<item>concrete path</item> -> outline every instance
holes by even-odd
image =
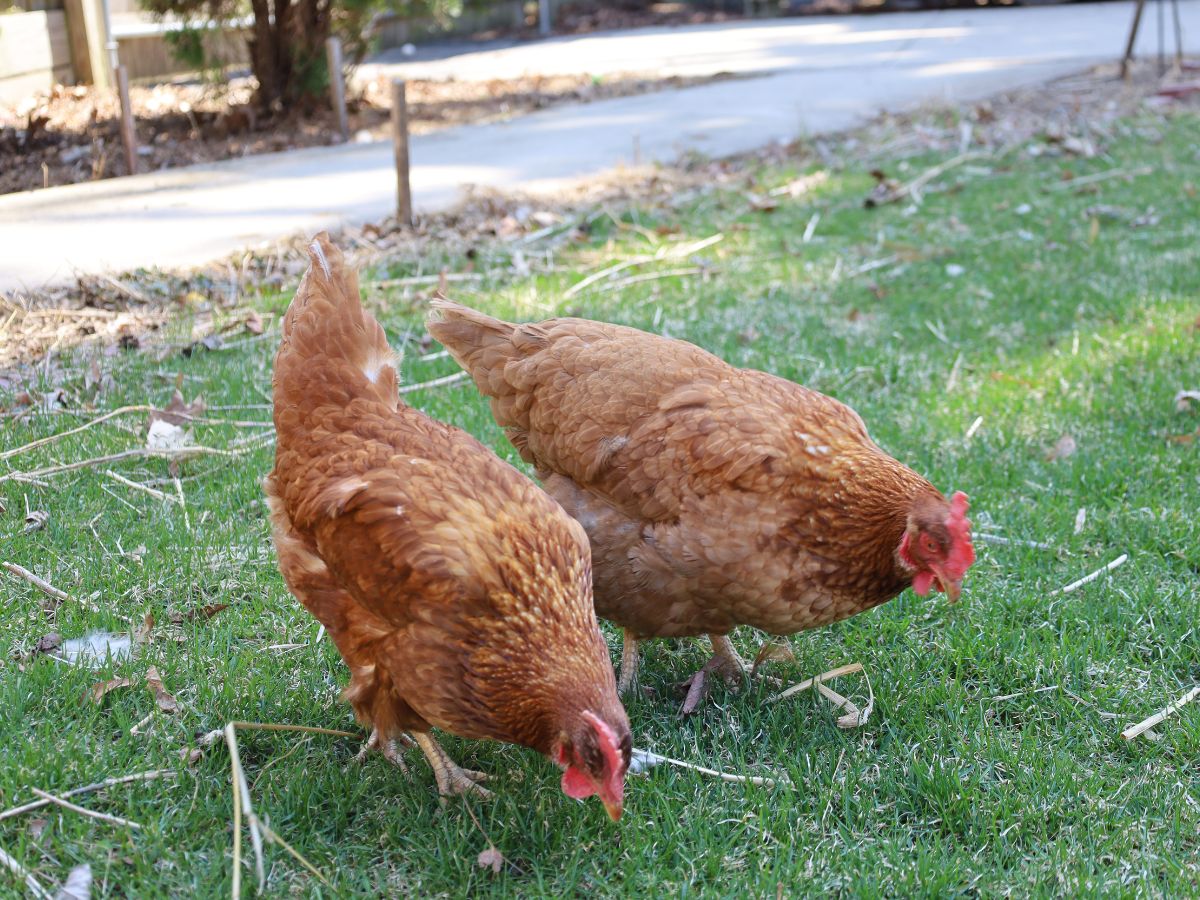
[[[635,135],[644,159],[671,160],[688,148],[719,156],[795,137],[851,127],[884,108],[895,110],[938,99],[969,99],[1050,78],[1119,55],[1134,6],[1131,1],[1043,8],[1016,8],[772,21],[568,38],[405,66],[409,74],[454,71],[488,77],[528,71],[598,72],[636,69],[696,74],[729,71],[764,73],[762,77],[543,111],[504,123],[458,128],[415,138],[412,145],[414,203],[420,212],[449,206],[467,184],[536,191],[554,188],[630,162]],[[75,271],[93,272],[151,265],[168,268],[196,265],[293,232],[382,218],[395,208],[391,145],[376,143],[286,152],[121,179],[0,196],[0,291],[64,281]],[[1187,49],[1200,50],[1200,0],[1180,0]],[[1138,52],[1155,49],[1155,29],[1146,26]]]

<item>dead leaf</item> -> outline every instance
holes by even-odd
[[[26,524],[22,534],[27,535],[45,529],[49,516],[48,512],[39,510],[29,511],[24,520]]]
[[[132,636],[134,643],[141,645],[151,642],[153,629],[155,625],[155,617],[150,613],[145,613],[142,624],[135,630]]]
[[[770,213],[778,209],[780,203],[771,197],[767,196],[766,197],[751,193],[746,196],[752,209],[759,212]]]
[[[1184,445],[1192,444],[1200,434],[1200,428],[1197,431],[1192,433],[1166,436],[1169,443]]]
[[[112,691],[118,689],[132,686],[132,680],[123,677],[93,684],[89,691],[88,695],[94,703],[101,704],[105,696]]]
[[[771,641],[765,641],[755,658],[751,668],[751,676],[753,677],[762,665],[770,661],[789,662],[795,662],[796,658],[792,648],[786,643]]]
[[[477,858],[477,865],[482,868],[491,870],[493,874],[499,874],[503,869],[506,864],[506,860],[502,853],[494,846],[490,846],[480,853]]]
[[[256,312],[252,311],[245,320],[244,325],[247,332],[253,335],[261,335],[264,331],[264,325],[261,316]]]
[[[166,691],[156,666],[150,666],[146,674],[146,683],[154,695],[157,706],[161,711],[169,713],[177,712],[179,708],[177,699]]]
[[[89,863],[74,867],[70,872],[66,881],[56,894],[54,900],[89,900],[91,894],[92,874]]]
[[[223,610],[228,608],[229,604],[223,603],[217,604],[209,604],[197,609],[192,609],[185,612],[176,610],[169,612],[168,616],[171,622],[175,624],[179,624],[186,621],[197,619],[208,620]]]
[[[1100,229],[1100,221],[1098,217],[1093,217],[1090,221],[1088,235],[1089,244],[1095,241],[1099,235]]]
[[[33,651],[33,655],[40,653],[44,653],[48,654],[58,649],[62,644],[62,636],[56,632],[52,632],[40,638]]]
[[[1072,455],[1077,451],[1078,447],[1076,440],[1069,434],[1064,434],[1046,454],[1046,460],[1051,462],[1067,458]]]
[[[173,425],[180,426],[203,414],[206,408],[206,404],[202,396],[197,396],[191,403],[185,401],[178,387],[174,391],[171,400],[165,409],[152,411],[147,421],[148,429],[157,421],[162,421]]]
[[[203,751],[198,748],[191,748],[185,747],[180,750],[180,758],[189,767],[193,766],[199,762],[203,757]]]
[[[40,838],[45,829],[48,824],[48,819],[38,817],[30,820],[28,826],[31,836],[35,839]]]

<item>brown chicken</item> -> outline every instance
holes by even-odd
[[[535,466],[548,491],[586,529],[592,545],[596,612],[626,629],[620,688],[627,691],[636,677],[638,638],[709,634],[714,655],[704,669],[740,679],[744,668],[727,636],[736,625],[747,624],[776,635],[834,623],[885,602],[911,585],[919,595],[937,588],[957,600],[965,572],[974,560],[965,495],[957,492],[949,502],[925,479],[884,452],[871,440],[859,415],[838,401],[778,377],[732,366],[691,344],[623,327],[567,317],[516,326],[448,301],[435,301],[429,331],[471,375],[522,457]]]
[[[486,738],[528,746],[548,756],[563,769],[562,789],[575,799],[598,794],[614,820],[621,815],[624,778],[631,755],[630,730],[592,604],[589,549],[583,529],[537,486],[463,431],[436,421],[398,401],[397,373],[382,329],[360,306],[356,274],[345,269],[341,254],[322,233],[309,247],[311,263],[284,320],[274,374],[276,465],[265,483],[280,568],[290,590],[325,627],[351,671],[346,695],[360,721],[373,727],[371,743],[398,763],[393,742],[408,731],[429,760],[441,793],[488,793],[478,785],[483,775],[459,768],[429,734],[431,726],[468,738]]]

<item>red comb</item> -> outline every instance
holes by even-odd
[[[961,491],[956,491],[951,499],[950,510],[946,525],[951,537],[951,544],[945,567],[948,575],[960,580],[975,559],[975,555],[971,539],[970,522],[966,517],[969,504],[967,495]]]

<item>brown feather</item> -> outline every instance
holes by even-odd
[[[536,465],[548,491],[586,528],[592,547],[597,612],[644,637],[724,633],[742,623],[776,633],[789,633],[842,619],[892,598],[912,580],[896,554],[913,502],[922,496],[944,505],[946,501],[928,481],[884,452],[871,440],[859,414],[837,400],[766,373],[736,368],[694,345],[619,326],[566,318],[525,325],[509,324],[448,301],[435,301],[429,330],[469,372],[524,459]]]
[[[265,484],[280,567],[289,589],[324,625],[352,671],[346,695],[360,719],[377,727],[386,740],[403,730],[427,730],[431,725],[463,736],[515,742],[550,754],[563,735],[592,730],[579,716],[589,709],[626,737],[629,725],[617,697],[609,655],[592,609],[588,544],[581,528],[543,491],[464,432],[433,420],[398,401],[396,369],[381,326],[361,308],[355,277],[323,234],[311,247],[312,263],[285,318],[284,335],[275,363],[276,464]]]

